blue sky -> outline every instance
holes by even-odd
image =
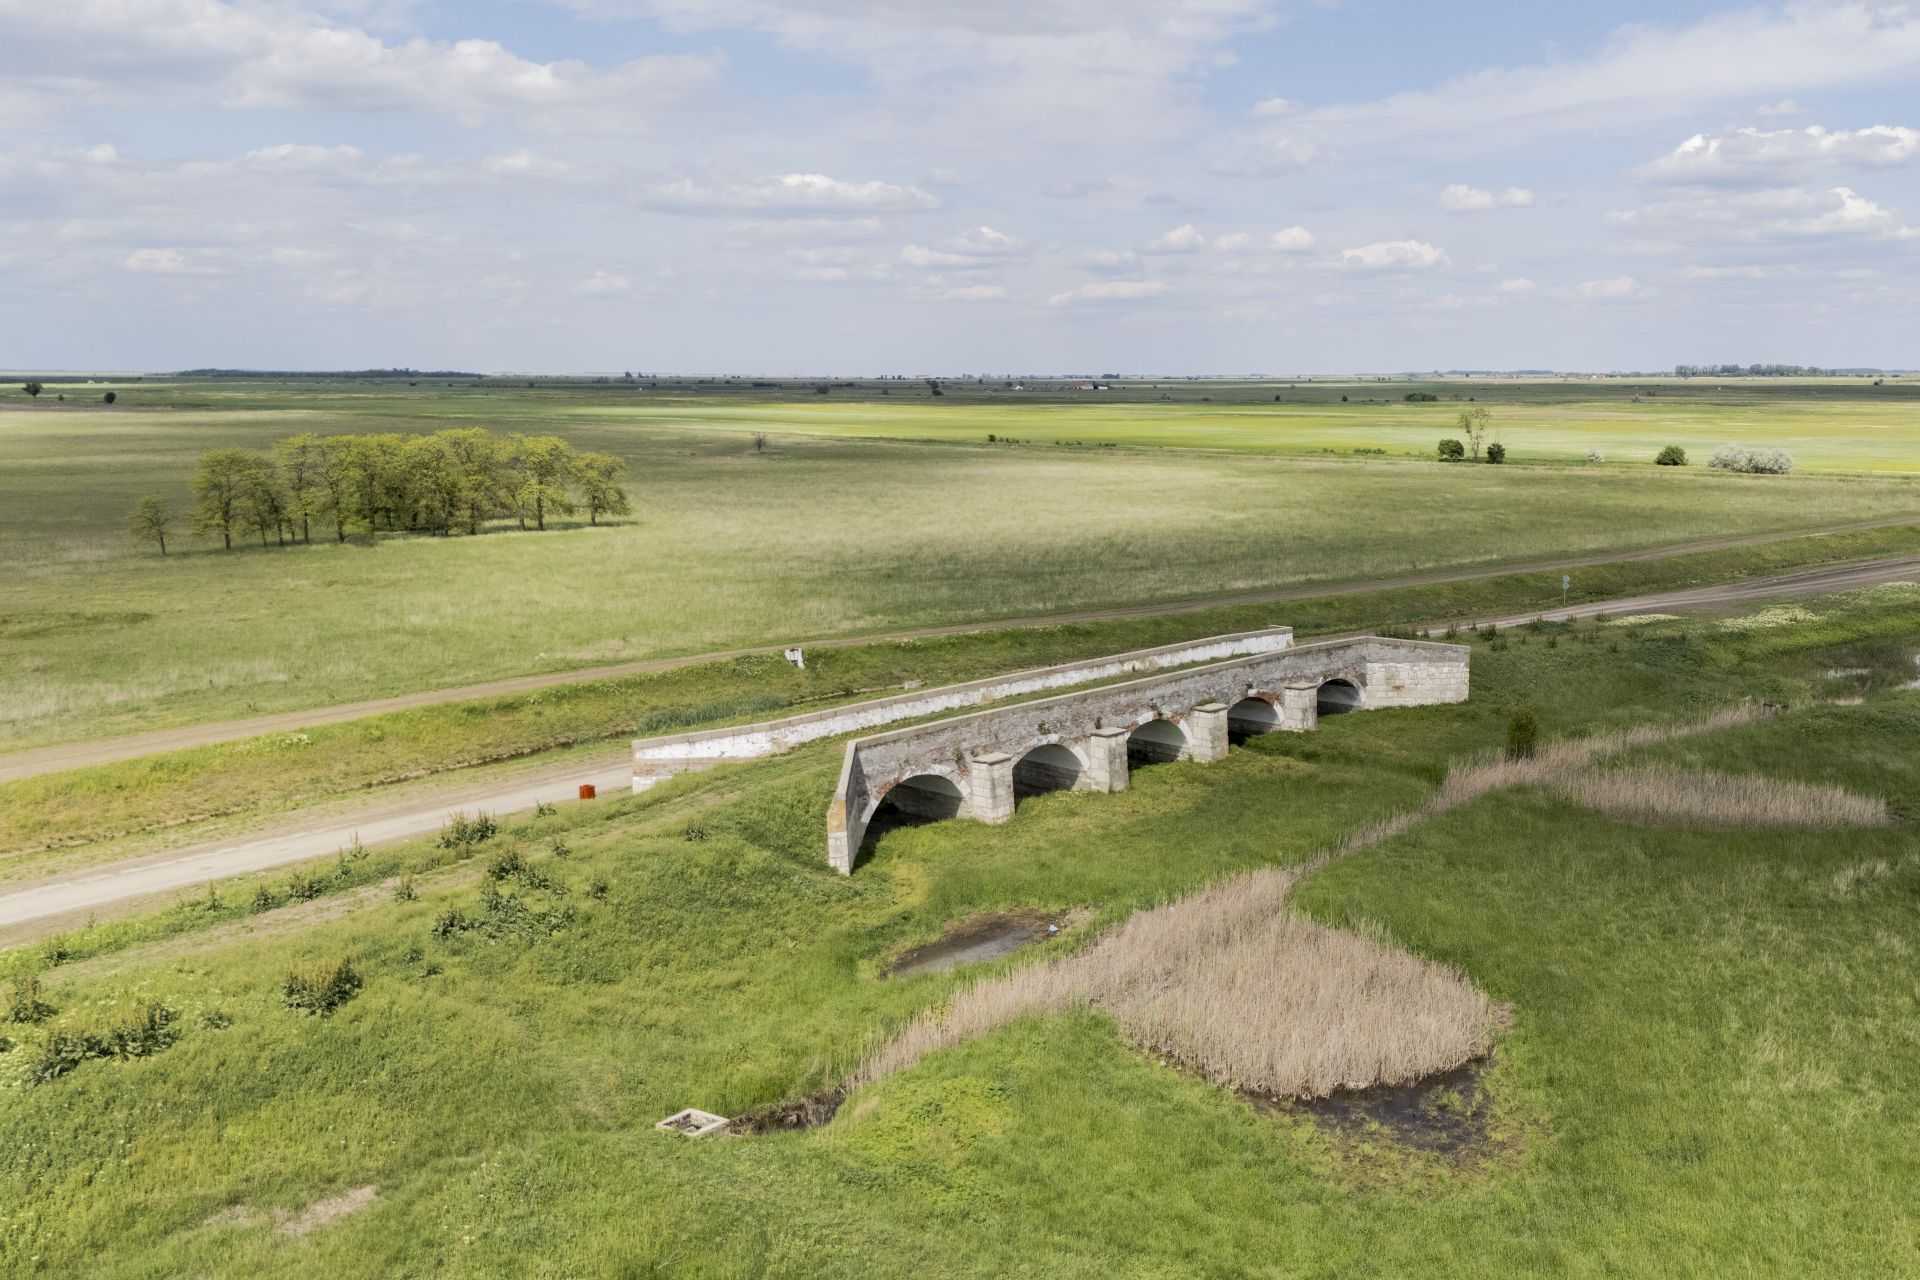
[[[449,366],[490,370],[846,372],[1343,372],[1465,367],[1650,368],[1722,360],[1913,366],[1920,254],[1920,8],[1907,3],[1440,5],[1226,0],[223,0],[0,0],[11,68],[0,88],[0,362],[14,368]]]

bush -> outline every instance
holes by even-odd
[[[1444,462],[1455,462],[1465,459],[1465,448],[1462,442],[1453,438],[1446,438],[1439,441],[1437,448],[1437,457]]]
[[[474,847],[491,839],[498,833],[499,828],[492,816],[482,813],[470,818],[463,812],[453,814],[437,837],[438,848],[454,850],[465,856],[470,854]]]
[[[1587,453],[1587,460],[1591,463],[1604,463],[1605,459],[1604,454],[1599,448],[1590,448]]]
[[[20,1077],[27,1086],[42,1085],[74,1069],[86,1060],[112,1058],[123,1060],[151,1055],[171,1046],[178,1037],[173,1025],[178,1015],[175,1010],[157,1001],[143,1001],[135,1004],[126,1015],[98,1030],[84,1028],[51,1030],[29,1050]]]
[[[1794,464],[1792,456],[1785,450],[1774,448],[1752,448],[1736,445],[1725,445],[1716,449],[1709,459],[1708,468],[1731,472],[1754,474],[1786,474],[1792,471]]]
[[[1487,446],[1485,459],[1488,464],[1502,464],[1506,459],[1506,451],[1504,445],[1498,442],[1493,442]]]
[[[41,999],[41,989],[38,975],[26,974],[16,979],[11,985],[9,995],[4,1009],[0,1009],[0,1021],[15,1024],[30,1024],[40,1022],[57,1011]]]
[[[290,970],[282,984],[283,1005],[291,1010],[328,1017],[339,1007],[356,996],[365,984],[349,959],[341,958],[328,962],[324,962],[308,970]]]
[[[1508,725],[1507,757],[1513,760],[1530,759],[1535,755],[1539,730],[1537,716],[1530,708],[1521,708],[1513,713]]]
[[[1668,445],[1662,449],[1656,458],[1656,465],[1665,466],[1688,466],[1688,458],[1684,449],[1677,445]]]
[[[1408,392],[1404,397],[1405,401],[1418,403],[1427,402],[1437,402],[1439,398],[1437,394],[1419,391]]]
[[[110,405],[115,403],[117,399],[117,393],[113,391],[107,391],[103,396],[103,403]]]

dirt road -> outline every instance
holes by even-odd
[[[0,892],[0,946],[70,927],[91,915],[131,909],[164,895],[204,885],[210,880],[333,854],[358,836],[366,846],[436,831],[449,813],[461,809],[503,815],[533,807],[536,802],[574,802],[578,783],[592,782],[603,796],[624,794],[631,781],[630,757],[624,744],[607,753],[478,785],[449,774],[446,786],[399,801],[371,800],[363,806],[305,826],[294,822],[275,832],[166,852],[19,884]],[[1495,619],[1460,619],[1460,623],[1513,627],[1540,617],[1550,621],[1734,607],[1767,598],[1824,593],[1900,581],[1920,581],[1920,556],[1916,556],[1580,605],[1563,610],[1534,611]]]
[[[794,643],[820,648],[1018,628],[1178,614],[1215,608],[1459,582],[1521,573],[1565,570],[1758,545],[1826,533],[1840,533],[1920,523],[1918,515],[1902,519],[1870,521],[1662,546],[1631,552],[1467,568],[1337,584],[1316,584],[1271,591],[1207,597],[1179,602],[1084,611],[771,644],[542,674],[228,721],[185,726],[0,755],[0,782],[276,732],[284,732],[436,704],[531,692],[559,685],[643,674],[752,654],[775,653]]]

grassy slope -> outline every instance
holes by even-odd
[[[1364,818],[1415,801],[1450,757],[1497,740],[1513,705],[1533,704],[1552,733],[1684,712],[1743,694],[1800,697],[1837,639],[1864,631],[1920,641],[1910,598],[1884,591],[1822,622],[1757,631],[1599,628],[1591,642],[1478,651],[1473,704],[1331,721],[1313,738],[1265,738],[1219,765],[1147,769],[1123,797],[1045,796],[997,830],[957,823],[896,833],[851,882],[820,867],[820,819],[835,752],[826,745],[580,818],[563,878],[610,877],[613,891],[556,938],[530,943],[431,940],[426,927],[449,899],[472,906],[472,888],[426,877],[422,902],[368,907],[336,921],[230,944],[116,960],[52,996],[71,1008],[124,988],[233,1016],[149,1060],[90,1064],[49,1087],[1,1094],[0,1261],[23,1273],[121,1275],[394,1272],[464,1275],[1170,1274],[1457,1275],[1893,1272],[1920,1265],[1908,1203],[1920,1061],[1909,953],[1920,872],[1908,826],[1835,836],[1707,833],[1614,825],[1528,795],[1497,796],[1321,874],[1305,896],[1326,919],[1373,919],[1422,952],[1454,961],[1520,1013],[1493,1077],[1498,1116],[1514,1150],[1491,1167],[1463,1174],[1338,1142],[1141,1060],[1095,1018],[1029,1022],[937,1058],[861,1097],[825,1131],[695,1144],[651,1131],[651,1121],[689,1102],[728,1112],[813,1087],[856,1052],[867,1030],[940,998],[954,977],[874,982],[878,959],[975,907],[1097,905],[1108,917],[1236,867],[1299,858]],[[1700,763],[1832,780],[1889,795],[1907,819],[1920,812],[1920,771],[1881,745],[1920,731],[1920,696],[1897,693],[1671,748]],[[282,1012],[274,985],[290,958],[348,952],[369,972],[367,992],[326,1023]],[[286,1210],[370,1182],[380,1203],[299,1243],[256,1225],[199,1225],[230,1203]],[[1843,889],[1836,873],[1883,862]]]
[[[1559,574],[1535,573],[1420,587],[1217,609],[1197,613],[814,650],[804,674],[774,656],[752,656],[653,674],[560,687],[535,694],[444,705],[0,783],[0,858],[18,851],[99,840],[167,827],[172,846],[214,837],[199,825],[206,817],[268,813],[420,775],[550,751],[556,747],[760,719],[897,688],[913,680],[937,684],[1256,627],[1285,618],[1303,640],[1324,634],[1519,612],[1560,600]],[[1690,586],[1828,563],[1920,552],[1920,526],[1907,526],[1581,569],[1574,602]],[[40,874],[50,864],[7,858],[6,874]]]
[[[787,435],[757,456],[737,432],[661,425],[542,405],[545,417],[504,393],[475,393],[455,415],[403,411],[390,397],[308,396],[312,409],[188,408],[166,412],[8,412],[0,415],[0,504],[11,514],[0,548],[0,745],[11,747],[341,701],[509,675],[755,643],[1156,601],[1904,515],[1915,510],[1916,480],[1802,475],[1781,481],[1642,469],[1445,467],[1422,463],[1319,463],[1252,452],[1012,448]],[[171,492],[182,505],[194,456],[212,444],[263,444],[294,429],[417,429],[478,420],[503,426],[556,427],[584,445],[613,448],[632,459],[639,518],[614,528],[218,553],[191,549],[164,561],[130,547],[119,528],[136,493]],[[1241,424],[1230,435],[1258,447],[1259,429]],[[922,404],[917,421],[949,411]],[[757,409],[726,409],[745,423]]]

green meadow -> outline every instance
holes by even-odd
[[[17,1275],[428,1276],[1199,1275],[1633,1276],[1903,1274],[1920,1267],[1910,1187],[1920,1172],[1920,997],[1912,981],[1920,759],[1886,747],[1920,732],[1920,693],[1907,691],[1920,621],[1910,588],[1776,605],[1747,619],[1527,628],[1476,646],[1470,704],[1339,717],[1310,735],[1258,737],[1217,764],[1146,767],[1126,794],[1036,796],[1003,828],[950,821],[886,834],[851,880],[825,869],[821,836],[838,745],[681,780],[650,795],[536,819],[462,851],[419,844],[375,857],[386,884],[345,863],[336,886],[289,894],[285,872],[0,959],[15,981],[37,971],[40,1009],[0,1058],[0,1270]],[[829,1085],[880,1035],[984,970],[886,980],[887,960],[979,910],[1086,911],[1064,936],[985,967],[1006,971],[1080,944],[1100,926],[1240,869],[1302,861],[1364,822],[1419,805],[1451,762],[1502,743],[1513,712],[1533,709],[1548,739],[1687,718],[1752,697],[1787,708],[1771,720],[1645,749],[1639,760],[1843,786],[1888,800],[1896,822],[1881,828],[1772,830],[1613,820],[1528,788],[1493,793],[1314,874],[1295,900],[1316,917],[1453,965],[1511,1011],[1457,1148],[1424,1150],[1385,1128],[1337,1127],[1301,1108],[1260,1108],[1129,1047],[1100,1014],[1025,1019],[857,1093],[823,1128],[690,1141],[652,1124],[689,1104],[732,1115]],[[127,1024],[160,1004],[164,1032],[35,1084],[51,1035]],[[327,1017],[289,1008],[284,980],[346,960],[363,982]]]
[[[1402,384],[1302,385],[1312,404],[1272,403],[1273,384],[1127,386],[1128,403],[1092,403],[1062,392],[1014,405],[981,389],[932,397],[921,384],[865,385],[820,396],[720,385],[655,392],[619,384],[122,383],[113,409],[98,404],[98,387],[49,384],[71,400],[0,410],[0,746],[12,748],[655,656],[1092,609],[1184,601],[1293,586],[1636,549],[1709,538],[1914,515],[1920,482],[1899,473],[1912,440],[1908,388],[1846,383],[1746,390],[1723,405],[1692,383],[1642,398],[1563,385],[1481,387],[1516,461],[1539,465],[1450,466],[1393,455],[1428,451],[1461,403],[1405,404]],[[628,460],[635,515],[609,527],[426,538],[219,551],[182,531],[165,561],[123,532],[134,499],[154,492],[184,512],[197,454],[223,444],[262,447],[295,431],[425,431],[453,425],[550,432]],[[1804,470],[1785,479],[1579,460],[1595,413],[1652,448],[1670,440],[1793,444]],[[1565,434],[1567,449],[1527,446],[1525,431]],[[1892,453],[1851,452],[1883,437]],[[1337,393],[1383,401],[1341,406]],[[987,444],[989,432],[1029,443]]]

